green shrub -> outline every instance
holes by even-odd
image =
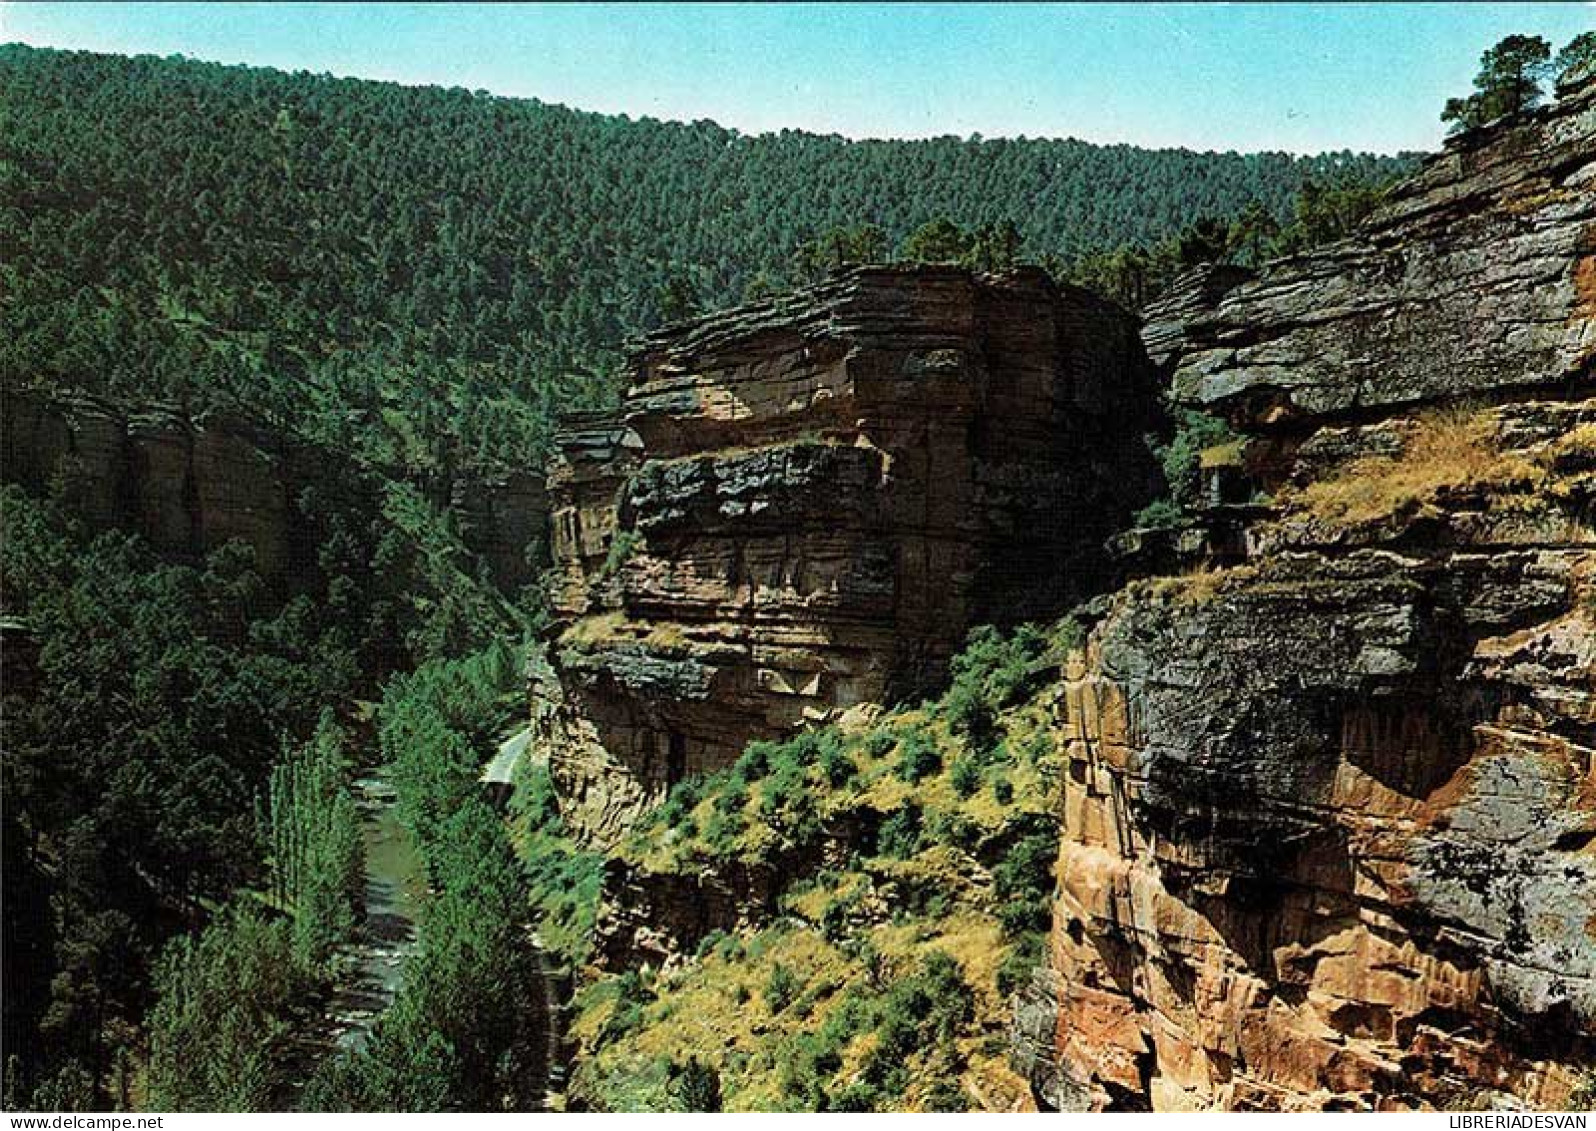
[[[998,737],[998,725],[996,713],[983,697],[982,690],[964,683],[956,683],[944,699],[942,709],[950,730],[961,741],[972,756],[980,758],[990,753]]]
[[[990,626],[980,626],[970,632],[965,649],[950,661],[953,683],[949,699],[962,692],[974,696],[993,713],[1026,698],[1046,681],[1047,671],[1044,661],[1050,650],[1049,637],[1034,626],[1024,625],[1007,637]],[[974,708],[960,704],[959,711],[972,712]]]
[[[1201,455],[1206,450],[1233,444],[1239,439],[1224,420],[1195,410],[1181,409],[1176,412],[1176,427],[1167,444],[1151,436],[1147,442],[1161,465],[1169,494],[1145,508],[1137,516],[1138,526],[1176,526],[1199,501],[1201,490]]]
[[[748,744],[743,753],[734,764],[731,774],[734,781],[745,788],[762,778],[769,772],[772,756],[777,750],[777,744],[761,740],[757,740]]]
[[[921,813],[919,807],[911,803],[891,814],[882,824],[877,839],[877,847],[880,855],[900,859],[907,859],[918,851],[921,840]]]
[[[898,736],[891,728],[884,727],[870,731],[865,737],[862,746],[866,755],[874,760],[884,759],[893,749],[898,741]]]
[[[842,1113],[851,1112],[858,1113],[879,1111],[883,1101],[880,1091],[866,1083],[854,1082],[829,1097],[829,1101],[823,1110]]]
[[[899,758],[896,768],[897,777],[907,782],[917,783],[938,771],[942,764],[941,752],[931,737],[922,731],[913,731],[902,738],[899,744]]]
[[[968,1094],[955,1081],[936,1081],[927,1091],[923,1105],[925,1111],[945,1113],[964,1112],[970,1110]]]
[[[955,1038],[973,1014],[974,996],[956,960],[942,951],[933,951],[925,956],[918,971],[894,983],[880,1002],[876,1030],[878,1041],[862,1068],[861,1078],[888,1096],[900,1095],[909,1081],[908,1066],[911,1057],[931,1047],[951,1053]]]
[[[801,988],[799,981],[790,969],[778,963],[772,969],[764,990],[764,998],[768,1008],[772,1014],[780,1013],[795,999]]]
[[[1003,776],[995,776],[992,780],[992,789],[994,798],[999,804],[1008,805],[1014,800],[1014,786],[1008,778]]]
[[[820,760],[821,771],[829,785],[834,788],[841,788],[846,786],[858,776],[858,766],[839,737],[833,733],[828,733],[821,747]]]
[[[1135,513],[1133,521],[1135,527],[1149,529],[1171,529],[1182,525],[1186,520],[1186,514],[1176,502],[1166,498],[1158,498]]]
[[[859,897],[855,892],[832,900],[825,907],[822,912],[819,925],[822,936],[829,942],[838,943],[848,934],[850,918],[859,903]]]
[[[719,855],[729,855],[738,847],[740,838],[746,827],[746,820],[740,810],[728,813],[716,810],[705,823],[703,831],[703,839],[707,847],[713,852]]]
[[[696,1056],[690,1056],[686,1064],[678,1065],[673,1062],[670,1067],[667,1091],[679,1111],[714,1113],[722,1110],[722,1093],[719,1073],[712,1067],[700,1063]]]
[[[981,837],[981,827],[959,812],[934,812],[925,822],[925,835],[933,842],[961,848],[967,851],[974,849]]]
[[[618,530],[613,536],[604,560],[591,582],[595,585],[602,585],[616,576],[625,563],[633,556],[642,541],[642,537],[636,530]]]
[[[800,799],[805,792],[804,772],[802,767],[792,763],[784,762],[765,779],[760,790],[759,813],[767,820],[774,818],[791,804]]]
[[[1018,991],[1028,984],[1036,967],[1040,965],[1043,960],[1045,935],[1039,932],[1027,932],[1019,936],[1013,947],[1007,951],[1000,963],[996,975],[996,983],[999,993],[1006,997]]]
[[[955,761],[950,772],[950,783],[956,794],[962,798],[972,797],[981,785],[981,770],[978,762],[968,756]]]
[[[732,779],[727,779],[719,785],[712,804],[712,814],[722,816],[740,816],[747,803],[746,784]]]

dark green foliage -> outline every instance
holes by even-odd
[[[980,787],[982,778],[980,764],[970,757],[963,757],[954,762],[950,772],[950,783],[958,797],[967,798],[974,795]]]
[[[1007,636],[990,626],[980,626],[970,632],[965,648],[951,662],[953,686],[950,692],[966,691],[995,712],[1023,701],[1045,684],[1053,671],[1049,658],[1053,646],[1046,635],[1034,625],[1023,625]]]
[[[323,716],[313,741],[275,766],[270,779],[267,833],[271,854],[273,888],[281,905],[290,910],[293,918],[293,954],[296,965],[308,977],[327,977],[335,948],[352,937],[364,879],[363,854],[358,815],[345,783],[346,771],[342,734],[329,712]]]
[[[1202,264],[1231,264],[1254,267],[1270,258],[1297,253],[1349,234],[1379,203],[1405,167],[1391,164],[1380,168],[1360,164],[1305,178],[1287,210],[1269,208],[1260,200],[1249,201],[1228,219],[1206,214],[1170,236],[1153,244],[1137,241],[1086,253],[1070,261],[1048,260],[1055,276],[1090,289],[1137,312],[1154,300],[1184,271]]]
[[[1001,961],[996,976],[996,983],[999,993],[1007,996],[1017,992],[1030,982],[1033,971],[1044,962],[1045,935],[1035,930],[1020,935]]]
[[[829,731],[821,740],[819,765],[827,784],[833,788],[842,788],[849,784],[858,774],[858,765],[839,736]]]
[[[994,776],[992,783],[994,798],[998,803],[1006,805],[1012,802],[1014,798],[1014,786],[1008,778],[1001,776]]]
[[[717,809],[704,824],[703,837],[705,844],[715,854],[725,856],[734,855],[739,845],[739,840],[747,824],[746,819],[741,811],[723,812]]]
[[[1059,838],[1056,823],[1027,818],[1028,825],[1005,855],[992,869],[994,895],[999,902],[998,917],[1007,935],[1012,938],[1033,931],[1045,930],[1050,920],[1052,895],[1054,888],[1053,869],[1058,856]]]
[[[997,742],[999,730],[996,712],[984,698],[979,688],[971,684],[957,681],[944,698],[942,706],[950,731],[965,744],[971,759],[983,759]]]
[[[1541,36],[1508,35],[1482,53],[1479,70],[1474,80],[1474,92],[1466,97],[1448,99],[1441,115],[1443,121],[1451,123],[1454,130],[1465,130],[1480,127],[1500,117],[1518,114],[1538,104],[1542,97],[1541,83],[1552,73],[1551,44]]]
[[[777,748],[777,743],[761,740],[757,740],[748,744],[743,753],[734,764],[732,770],[732,779],[736,784],[745,787],[763,778],[770,768],[772,754]]]
[[[27,957],[29,990],[18,998],[37,1028],[13,1043],[7,1085],[20,1097],[46,1082],[88,1079],[98,1095],[88,1108],[126,1102],[127,1069],[122,1053],[148,1003],[151,962],[175,921],[161,906],[198,910],[199,899],[223,902],[240,885],[265,883],[264,848],[252,809],[286,743],[308,741],[322,709],[354,693],[357,669],[348,634],[295,601],[272,600],[244,551],[229,546],[198,566],[163,565],[135,538],[109,534],[90,540],[55,508],[8,486],[0,497],[6,530],[0,545],[5,613],[25,620],[37,650],[31,678],[20,678],[9,647],[0,730],[0,761],[7,821],[6,872],[41,912],[28,945],[7,955]]]
[[[1144,507],[1136,517],[1136,524],[1147,527],[1170,527],[1184,522],[1190,511],[1199,504],[1202,485],[1200,459],[1205,450],[1236,442],[1238,438],[1223,419],[1195,410],[1181,408],[1173,411],[1174,429],[1168,440],[1155,436],[1147,436],[1147,443],[1160,462],[1169,494]]]
[[[863,748],[867,756],[873,760],[879,760],[886,757],[898,742],[898,734],[890,728],[882,727],[872,730],[866,734],[863,743]]]
[[[907,860],[918,850],[921,842],[922,816],[920,808],[911,803],[891,813],[882,823],[877,838],[877,851],[884,856]]]
[[[162,1111],[268,1111],[287,1081],[285,1055],[291,1027],[290,1011],[305,987],[286,921],[270,922],[251,912],[238,911],[218,919],[196,937],[179,937],[166,949],[154,977],[159,1001],[150,1018],[150,1055],[148,1081],[151,1109]]]
[[[793,972],[778,962],[772,970],[764,990],[764,997],[767,1007],[771,1013],[780,1013],[790,1005],[801,990],[801,985]]]
[[[690,1056],[684,1065],[672,1064],[667,1090],[678,1111],[714,1113],[722,1110],[721,1082],[718,1072],[712,1067],[701,1063],[696,1056]]]
[[[973,994],[956,960],[939,950],[927,954],[917,972],[894,983],[877,1006],[875,1029],[879,1041],[868,1057],[861,1072],[862,1081],[888,1097],[900,1096],[907,1087],[910,1058],[929,1049],[949,1059],[961,1027],[970,1020],[973,1010]]]
[[[836,226],[818,236],[799,245],[793,257],[794,276],[797,281],[816,281],[830,272],[854,265],[885,262],[890,259],[890,241],[884,230],[872,223],[854,226]]]
[[[969,852],[974,850],[980,838],[980,826],[966,817],[956,812],[938,811],[925,821],[925,836],[934,842],[954,846]],[[939,891],[933,894],[940,896],[947,893]]]
[[[1168,498],[1158,498],[1137,512],[1134,520],[1137,527],[1156,529],[1170,529],[1184,524],[1189,517],[1178,503]]]
[[[620,339],[700,308],[711,308],[904,243],[905,254],[987,265],[1166,238],[1198,215],[1231,215],[1253,200],[1278,217],[1304,180],[1343,165],[1368,176],[1399,167],[1392,159],[1336,154],[1313,158],[1100,147],[1069,140],[850,141],[789,131],[753,138],[712,125],[635,121],[485,95],[191,62],[45,51],[12,45],[0,50],[7,94],[8,199],[1,370],[57,389],[83,386],[133,398],[235,404],[373,465],[441,476],[464,466],[525,466],[547,449],[553,410],[604,402]]]
[[[873,1104],[860,1107],[849,1106],[844,1094],[828,1095],[826,1086],[842,1065],[841,1050],[852,1038],[869,1024],[867,1002],[856,993],[850,992],[828,1016],[815,1033],[800,1033],[794,1038],[782,1067],[783,1091],[804,1110],[817,1111],[872,1110]]]
[[[391,762],[401,815],[416,837],[433,889],[420,918],[418,951],[407,961],[400,993],[375,1028],[367,1048],[328,1064],[315,1085],[318,1099],[340,1110],[517,1110],[532,1104],[533,1049],[525,1020],[534,1000],[537,971],[524,929],[531,893],[503,823],[478,792],[476,777],[490,740],[515,710],[520,685],[516,665],[508,648],[496,647],[462,660],[433,662],[390,683],[381,708],[379,738]],[[406,1074],[425,1071],[425,1078],[411,1079]]]
[[[1293,203],[1293,221],[1279,232],[1269,250],[1276,255],[1294,254],[1351,235],[1383,200],[1390,184],[1365,181],[1344,175],[1332,180],[1306,182]]]
[[[942,754],[935,741],[929,734],[915,729],[904,735],[899,742],[899,758],[895,768],[898,776],[906,782],[916,783],[937,772],[942,767]]]
[[[530,766],[524,761],[510,805],[512,814],[525,824],[519,847],[540,940],[549,959],[573,968],[588,960],[604,874],[604,855],[578,846],[567,833],[557,807],[553,785],[546,765]]]
[[[973,1016],[974,997],[957,961],[945,953],[933,950],[922,959],[917,969],[894,978],[874,994],[851,989],[815,1032],[797,1034],[787,1046],[782,1069],[783,1090],[799,1109],[815,1111],[892,1111],[909,1085],[911,1064],[918,1059],[938,1078],[927,1092],[939,1110],[964,1110],[952,1099],[953,1079],[963,1065],[955,1044]],[[842,1064],[842,1050],[860,1033],[875,1032],[877,1039],[857,1078],[832,1088]]]
[[[661,320],[667,323],[688,320],[703,312],[703,300],[698,287],[690,275],[683,273],[676,273],[668,277],[660,290],[658,304]]]
[[[910,262],[930,264],[958,264],[963,262],[972,250],[972,237],[961,226],[945,217],[936,217],[917,228],[905,239],[902,250],[902,258]]]
[[[1596,68],[1596,31],[1587,31],[1575,36],[1559,52],[1553,63],[1553,74],[1560,80],[1583,74],[1589,74],[1592,68]]]
[[[970,1110],[969,1097],[963,1088],[953,1081],[939,1080],[927,1090],[923,1104],[923,1109],[930,1112],[964,1112]]]

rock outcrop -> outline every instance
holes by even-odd
[[[1403,1108],[1452,1105],[1561,1107],[1596,1064],[1596,250],[1596,83],[1587,83],[1544,110],[1452,145],[1397,191],[1359,236],[1267,267],[1255,278],[1211,274],[1191,280],[1149,318],[1149,343],[1185,404],[1223,413],[1247,436],[1239,461],[1253,488],[1273,495],[1230,543],[1240,552],[1122,589],[1065,675],[1059,714],[1067,774],[1051,965],[1024,1000],[1021,1054],[1042,1100],[1063,1108]],[[1051,1051],[1037,1037],[1056,1018]]]
[[[570,821],[591,839],[611,839],[678,778],[728,766],[752,738],[771,737],[860,703],[902,698],[931,689],[972,625],[1050,615],[1109,579],[1101,542],[1156,490],[1156,472],[1141,441],[1155,403],[1150,369],[1129,317],[1082,291],[1057,288],[1038,270],[982,277],[954,268],[859,268],[815,288],[668,330],[642,344],[619,412],[570,420],[550,474],[558,683],[542,690],[536,725]]]
[[[159,553],[193,559],[236,538],[251,546],[263,576],[280,577],[291,570],[295,554],[292,501],[288,487],[293,451],[239,419],[219,419],[199,428],[175,408],[153,406],[129,413],[109,403],[85,397],[58,398],[9,388],[4,395],[4,477],[36,491],[58,489],[69,507],[92,529],[128,529],[143,535]]]
[[[299,496],[308,486],[320,491],[349,487],[345,456],[300,443],[255,421],[222,412],[196,418],[174,405],[145,405],[134,411],[109,401],[81,395],[52,395],[36,390],[6,388],[3,400],[0,469],[5,479],[39,494],[57,490],[72,513],[93,530],[121,529],[140,534],[160,555],[191,562],[235,539],[251,547],[259,573],[271,583],[295,588],[316,576],[319,535],[313,516],[303,512]],[[545,554],[547,507],[542,478],[525,472],[489,478],[457,478],[447,499],[469,548],[482,555],[495,582],[508,593],[532,582]]]

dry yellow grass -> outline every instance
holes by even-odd
[[[558,642],[561,646],[580,648],[590,648],[613,643],[626,635],[625,631],[629,624],[625,614],[619,611],[583,617],[573,622],[561,634]]]
[[[575,621],[561,633],[558,642],[560,646],[579,649],[597,649],[627,642],[641,643],[654,651],[667,654],[683,654],[691,651],[692,646],[681,625],[668,622],[647,625],[632,621],[621,610],[586,616]]]
[[[1241,465],[1244,459],[1245,449],[1245,440],[1237,440],[1204,449],[1199,454],[1199,466],[1205,469]]]
[[[1443,491],[1482,487],[1505,496],[1531,491],[1546,475],[1544,467],[1521,455],[1501,452],[1496,440],[1494,414],[1488,410],[1463,408],[1433,411],[1417,418],[1399,456],[1371,456],[1349,462],[1329,477],[1314,482],[1295,495],[1293,503],[1325,522],[1356,525],[1432,504]]]
[[[1257,573],[1257,568],[1246,564],[1219,568],[1207,563],[1192,566],[1179,574],[1153,578],[1143,583],[1145,587],[1142,591],[1160,601],[1172,601],[1182,604],[1205,604],[1213,600],[1228,586],[1240,580],[1254,578]]]

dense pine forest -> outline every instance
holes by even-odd
[[[916,251],[908,239],[933,220],[964,230],[1001,229],[1009,237],[997,254],[1068,265],[1128,243],[1153,245],[1205,217],[1231,219],[1252,205],[1282,223],[1303,184],[1383,179],[1404,166],[1403,160],[1345,153],[1308,157],[1106,147],[1070,140],[853,141],[792,131],[752,137],[711,124],[632,120],[491,95],[151,58],[133,59],[6,47],[0,54],[7,94],[0,116],[5,152],[3,370],[11,379],[197,402],[231,398],[264,415],[421,468],[447,458],[523,463],[540,455],[552,412],[604,399],[621,341],[662,321],[799,281],[837,252],[837,232],[872,228],[872,258]]]
[[[476,769],[521,713],[522,659],[541,617],[536,589],[501,593],[463,544],[437,484],[459,471],[538,467],[558,413],[609,401],[623,340],[666,321],[815,278],[829,267],[863,259],[957,260],[990,267],[1027,259],[1135,305],[1182,263],[1266,255],[1344,230],[1410,158],[1152,151],[1061,139],[858,141],[787,131],[753,138],[712,124],[633,120],[488,95],[166,59],[114,57],[0,47],[0,373],[5,389],[236,411],[336,459],[340,474],[294,501],[314,530],[312,559],[294,586],[274,584],[238,545],[196,560],[166,561],[129,533],[94,529],[60,494],[6,487],[3,610],[7,635],[3,752],[7,1108],[525,1107],[527,1049],[513,1029],[537,989],[520,921],[538,918],[556,959],[578,959],[598,863],[565,841],[550,807],[522,797],[508,826],[477,796]],[[431,892],[413,972],[365,1049],[318,1062],[308,1039],[359,914],[359,849],[348,785],[356,766],[387,762]]]

